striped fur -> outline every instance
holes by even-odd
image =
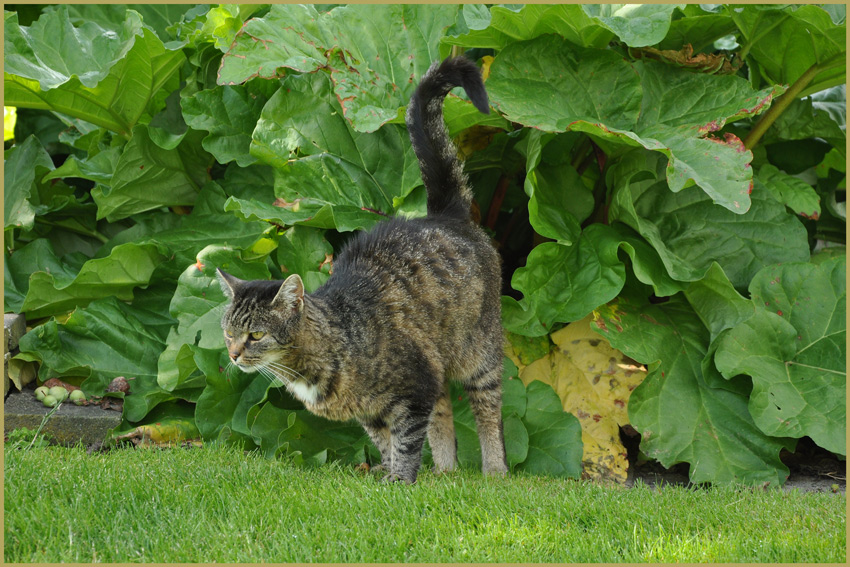
[[[259,371],[279,380],[314,414],[337,420],[358,419],[382,455],[382,466],[389,471],[384,480],[416,482],[423,444],[427,436],[438,472],[456,468],[456,443],[447,380],[457,380],[464,386],[476,419],[485,473],[507,473],[501,415],[502,336],[500,318],[501,267],[499,257],[483,230],[469,220],[471,193],[442,121],[441,102],[452,86],[462,85],[479,108],[487,109],[487,99],[477,67],[464,59],[450,59],[428,70],[412,99],[407,116],[412,142],[419,159],[428,195],[428,216],[420,219],[392,219],[354,237],[336,259],[332,276],[316,292],[305,295],[300,277],[294,274],[282,282],[242,281],[219,270],[222,287],[231,300],[222,321],[231,360],[245,371]]]
[[[460,57],[434,63],[423,76],[417,89],[412,97],[406,113],[406,122],[414,150],[419,162],[423,180],[427,190],[427,208],[429,214],[443,214],[463,219],[469,215],[472,194],[467,184],[467,179],[443,121],[442,107],[444,98],[453,87],[462,86],[477,109],[485,114],[489,113],[488,99],[478,68],[470,60]]]

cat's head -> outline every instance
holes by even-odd
[[[304,288],[301,278],[296,274],[289,276],[285,281],[241,280],[217,268],[217,275],[223,291],[230,301],[222,318],[222,327],[230,359],[243,371],[253,372],[273,364],[291,352],[293,338],[301,321],[304,307]]]

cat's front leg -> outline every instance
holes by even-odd
[[[430,408],[423,411],[408,410],[402,412],[390,423],[390,454],[391,458],[389,474],[383,478],[381,482],[392,482],[403,481],[409,484],[415,483],[421,463],[421,455],[429,424]]]

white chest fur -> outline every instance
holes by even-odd
[[[290,382],[287,386],[288,388],[293,395],[303,403],[313,405],[315,405],[319,395],[319,392],[317,386],[300,381]]]

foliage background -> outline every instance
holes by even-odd
[[[630,423],[641,435],[640,451],[664,465],[687,462],[692,481],[782,484],[788,472],[778,455],[805,435],[836,455],[846,455],[845,7],[684,5],[434,6],[156,5],[7,6],[5,18],[5,105],[18,108],[14,135],[5,152],[4,247],[5,311],[25,313],[31,328],[10,368],[16,378],[38,366],[39,380],[60,376],[99,396],[114,376],[134,377],[120,432],[169,419],[210,441],[238,442],[303,462],[368,461],[375,453],[358,426],[319,420],[269,381],[228,368],[219,325],[224,298],[213,276],[217,266],[243,278],[280,278],[297,271],[311,291],[328,278],[334,255],[355,230],[370,228],[389,215],[424,215],[424,190],[403,123],[404,107],[419,77],[433,61],[461,51],[482,64],[493,112],[482,116],[458,93],[448,98],[444,111],[476,191],[477,214],[501,249],[505,268],[503,322],[508,334],[504,414],[510,466],[539,473],[624,480],[627,466],[618,428]],[[465,403],[455,405],[461,464],[480,461],[471,413]]]

